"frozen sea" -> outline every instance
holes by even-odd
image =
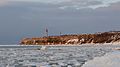
[[[21,46],[17,45],[9,46],[2,46],[1,44],[0,49],[0,67],[112,67],[112,64],[115,67],[116,64],[119,64],[120,66],[120,54],[119,50],[112,50],[115,48],[119,48],[120,46],[118,45],[92,45],[74,46],[46,46],[46,48],[45,49],[41,49],[41,47],[45,48],[42,46]],[[107,62],[108,66],[103,66],[106,65]],[[117,56],[117,60],[116,58]],[[103,63],[104,62],[106,63]]]

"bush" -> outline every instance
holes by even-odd
[[[62,40],[57,38],[49,38],[48,37],[47,42],[52,43],[58,43],[62,42]]]

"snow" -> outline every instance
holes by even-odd
[[[95,60],[91,60],[85,63],[86,64],[82,66],[85,67],[116,67],[120,66],[120,51],[114,51],[116,52],[109,53],[102,57],[97,57],[93,59]]]
[[[71,39],[69,40],[68,40],[66,44],[72,43],[76,43],[80,40],[78,39]]]

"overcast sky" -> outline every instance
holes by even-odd
[[[59,32],[62,32],[62,34],[72,34],[91,33],[107,31],[114,30],[120,30],[120,0],[0,0],[0,44],[18,44],[20,40],[21,39],[27,37],[37,37],[44,36],[44,32],[45,28],[48,28],[49,30],[49,35],[59,35]]]

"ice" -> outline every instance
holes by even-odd
[[[83,67],[116,67],[120,66],[120,51],[114,51],[114,52],[106,54],[105,56],[101,57],[97,57],[93,60],[86,62],[84,66],[83,64]]]
[[[105,46],[106,45],[101,46],[97,46],[91,45],[93,46],[87,45],[83,45],[85,46],[46,46],[47,49],[43,50],[37,49],[41,47],[42,46],[30,46],[32,47],[27,46],[23,47],[25,46],[20,47],[22,46],[7,47],[7,48],[2,46],[1,48],[0,46],[0,67],[34,67],[34,66],[38,67],[42,66],[40,67],[83,67],[81,66],[85,64],[85,62],[86,62],[90,60],[93,60],[95,56],[96,57],[100,57],[104,55],[109,52],[110,52],[114,51],[111,49],[118,47],[120,47],[120,46],[114,46],[116,45],[112,46],[107,45]]]

